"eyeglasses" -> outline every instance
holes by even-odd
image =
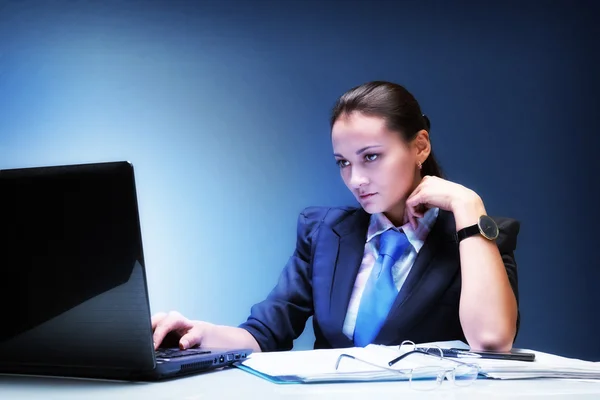
[[[335,369],[338,370],[342,361],[350,359],[400,375],[399,378],[408,380],[411,388],[418,390],[433,390],[440,386],[444,379],[448,379],[458,386],[468,386],[476,380],[480,372],[479,365],[467,363],[453,359],[443,357],[443,352],[439,347],[423,348],[417,348],[414,342],[410,341],[404,341],[398,348],[400,351],[404,345],[411,345],[412,348],[394,359],[388,362],[388,367],[379,365],[356,357],[345,353],[340,355],[336,362]],[[393,365],[413,354],[423,354],[441,360],[449,361],[457,364],[453,367],[435,366],[423,366],[405,369],[396,369],[390,367]]]

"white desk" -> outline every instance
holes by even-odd
[[[146,399],[177,399],[186,400],[243,398],[252,399],[349,399],[372,400],[399,399],[405,400],[416,399],[442,399],[446,400],[461,399],[482,399],[486,400],[505,399],[562,399],[560,400],[600,399],[600,382],[551,380],[531,380],[509,381],[478,380],[472,386],[464,388],[454,386],[451,382],[445,381],[437,390],[425,392],[410,389],[407,382],[354,383],[344,384],[311,384],[277,385],[238,369],[229,369],[158,383],[138,383],[60,378],[31,377],[0,375],[0,400],[25,399],[108,399],[112,400],[125,399],[141,400]]]

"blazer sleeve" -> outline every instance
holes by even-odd
[[[290,350],[293,346],[293,341],[303,332],[307,319],[314,313],[311,275],[312,262],[311,251],[311,241],[322,219],[306,208],[298,217],[296,248],[279,277],[278,282],[269,294],[265,300],[254,305],[247,320],[239,326],[251,333],[258,343],[262,351],[273,351]]]
[[[509,218],[500,218],[495,219],[499,229],[499,234],[496,241],[503,261],[506,269],[507,275],[518,305],[519,303],[518,282],[517,265],[514,254],[517,244],[517,237],[520,230],[520,224],[517,220]],[[517,318],[515,340],[520,326],[520,313],[518,310]]]

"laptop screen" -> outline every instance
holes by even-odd
[[[154,367],[149,310],[146,287],[142,246],[133,169],[128,162],[108,163],[4,170],[0,171],[0,278],[0,304],[9,309],[8,318],[0,331],[0,363],[91,366],[95,367],[148,369]]]

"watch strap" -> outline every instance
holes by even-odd
[[[463,228],[457,232],[456,233],[456,242],[458,243],[464,239],[475,235],[480,233],[480,230],[478,224],[477,224]]]

